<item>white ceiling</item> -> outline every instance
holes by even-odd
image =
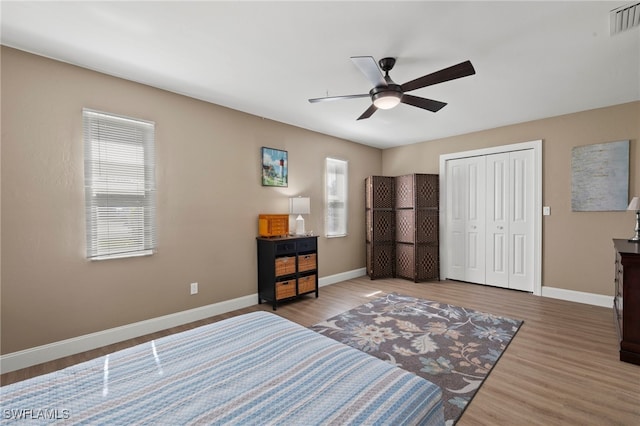
[[[182,94],[266,118],[380,148],[398,146],[552,116],[640,100],[640,28],[609,36],[609,11],[632,0],[603,2],[582,1],[560,2],[417,2],[376,1],[222,2],[123,2],[1,2],[1,44]],[[397,57],[397,64],[390,74],[398,84],[470,59],[477,74],[417,90],[410,94],[448,102],[437,114],[402,104],[392,110],[379,110],[368,120],[355,121],[371,104],[367,98],[309,104],[307,98],[365,93],[372,87],[366,78],[350,60],[350,56]]]

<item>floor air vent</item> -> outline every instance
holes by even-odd
[[[640,2],[627,5],[615,9],[610,12],[610,34],[612,35],[632,29],[632,28],[640,26]]]

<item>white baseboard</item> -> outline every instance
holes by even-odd
[[[613,308],[613,296],[608,296],[565,289],[542,286],[542,296],[552,298],[575,302],[610,308]]]
[[[333,284],[351,279],[360,277],[366,275],[366,268],[360,268],[358,269],[341,273],[326,277],[319,278],[319,288],[324,286]]]
[[[258,293],[238,298],[142,321],[113,328],[11,353],[0,356],[0,374],[28,367],[101,347],[203,319],[257,304],[258,298]],[[366,269],[362,268],[355,270],[320,278],[318,286],[324,286],[365,275]]]

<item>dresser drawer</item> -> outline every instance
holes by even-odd
[[[295,256],[289,256],[287,257],[279,257],[275,259],[275,276],[282,276],[296,273],[296,260]]]
[[[278,300],[296,296],[296,283],[295,279],[284,281],[280,281],[276,282],[275,287],[276,299]]]
[[[279,242],[275,244],[275,253],[276,255],[280,255],[294,253],[296,252],[296,243],[293,241],[286,241],[282,242]]]
[[[298,270],[301,272],[312,270],[314,270],[317,268],[316,261],[316,254],[314,253],[312,254],[298,255]]]
[[[298,281],[298,290],[300,294],[315,291],[316,289],[316,275],[310,275],[308,276],[300,277]]]
[[[302,239],[297,241],[296,243],[296,247],[298,252],[312,251],[316,251],[317,247],[317,242],[316,238],[305,238],[307,239]]]

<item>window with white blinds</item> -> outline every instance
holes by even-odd
[[[83,109],[84,144],[85,152],[85,191],[87,246],[87,257],[92,260],[149,255],[153,253],[156,247],[155,216],[155,174],[154,139],[155,123],[123,117],[87,109]]]
[[[325,204],[326,208],[325,217],[325,233],[327,237],[342,237],[347,235],[347,196],[348,178],[347,180],[348,165],[347,161],[331,158],[326,158],[325,187]]]

